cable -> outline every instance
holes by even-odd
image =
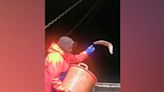
[[[100,3],[98,3],[99,5],[96,6],[91,16],[85,25],[80,34],[76,40],[79,41],[82,36],[84,32],[87,28],[93,19],[96,13],[99,8],[100,7]],[[99,0],[99,2],[101,1]]]
[[[97,1],[92,7],[84,16],[83,18],[82,16],[82,18],[70,31],[65,35],[69,35],[71,33],[83,22],[87,17],[95,8],[97,5],[99,0],[97,0]]]

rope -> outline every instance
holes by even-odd
[[[78,1],[70,7],[57,17],[46,25],[45,28],[46,29],[56,22],[63,16],[68,13],[68,12],[79,4],[82,0],[80,0]]]

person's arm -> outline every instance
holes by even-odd
[[[45,70],[48,76],[46,76],[47,80],[49,80],[50,84],[54,87],[53,88],[57,89],[58,87],[62,85],[62,81],[58,78],[60,78],[60,72],[62,69],[61,62],[62,64],[63,59],[60,55],[59,53],[49,53],[47,57],[46,56],[45,66]]]
[[[71,63],[78,63],[84,61],[88,56],[89,55],[93,52],[94,52],[95,48],[93,45],[90,45],[88,48],[79,54],[78,55],[68,54],[63,54],[64,59],[68,62]]]

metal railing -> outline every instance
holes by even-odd
[[[120,92],[120,83],[106,83],[102,82],[98,82],[95,84],[95,88],[94,86],[92,92]]]

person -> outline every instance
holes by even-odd
[[[70,37],[66,36],[61,36],[58,42],[59,43],[52,42],[49,49],[48,48],[48,53],[45,60],[45,92],[58,92],[62,90],[67,90],[62,87],[62,81],[63,81],[66,74],[66,73],[70,67],[71,64],[76,64],[81,62],[85,60],[88,56],[89,55],[93,52],[94,52],[95,48],[93,45],[91,45],[85,50],[80,53],[81,54],[75,55],[71,54],[73,47],[73,46],[75,42]]]

